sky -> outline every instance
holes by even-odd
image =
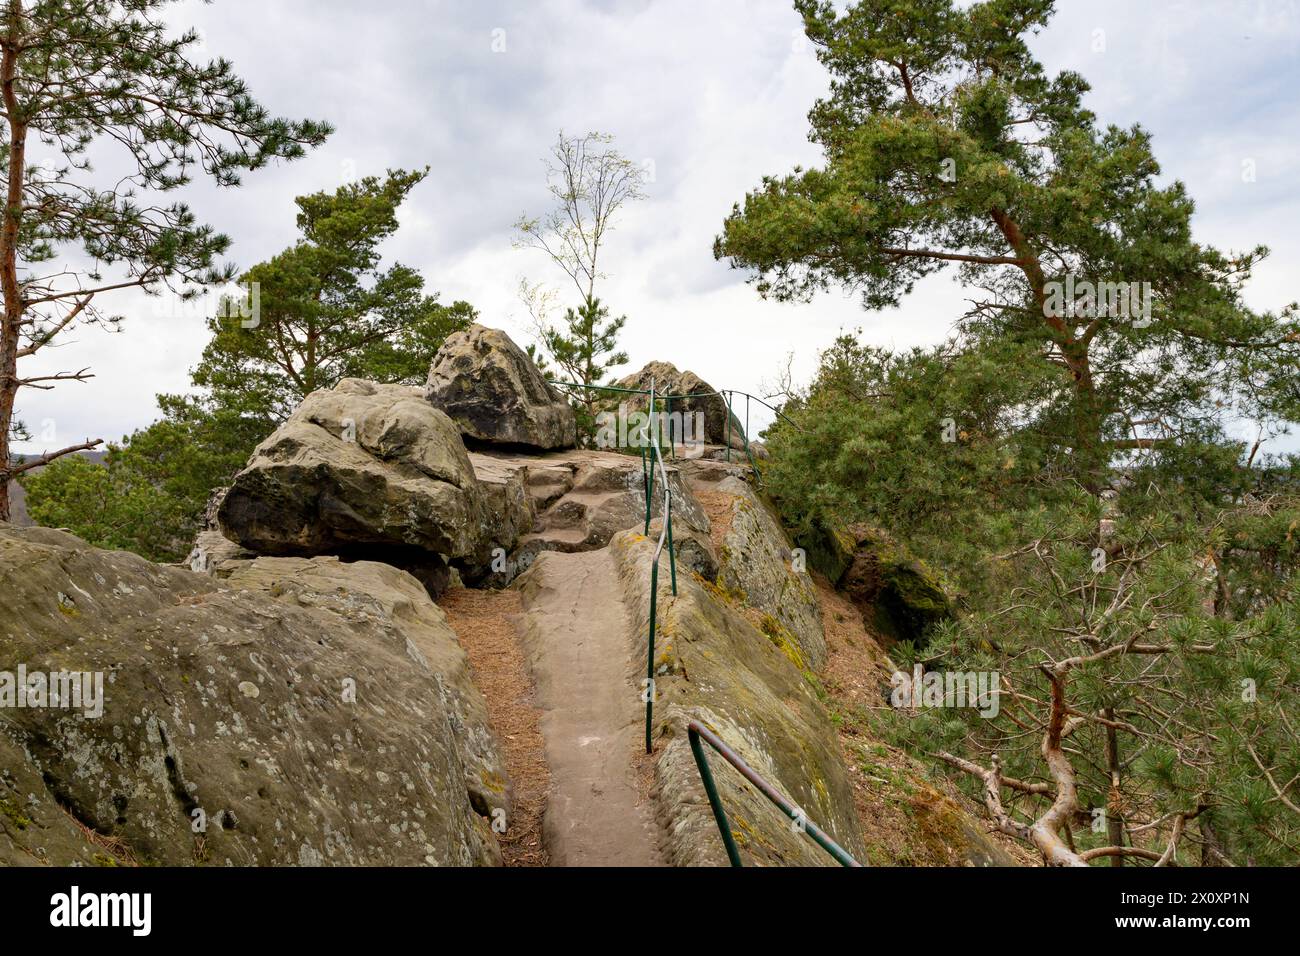
[[[401,228],[384,248],[386,259],[418,268],[445,302],[464,298],[481,311],[480,321],[527,343],[530,321],[516,294],[521,277],[562,287],[563,276],[538,252],[514,248],[514,222],[548,210],[543,158],[558,133],[610,132],[620,150],[652,173],[645,200],[627,209],[609,238],[602,299],[627,320],[623,341],[633,370],[654,359],[694,371],[717,388],[767,392],[788,360],[797,381],[810,377],[819,353],[842,331],[858,331],[872,344],[898,349],[940,342],[963,309],[963,293],[946,274],[927,279],[895,309],[866,312],[851,293],[831,292],[804,304],[764,303],[740,272],[713,258],[711,245],[731,207],[766,176],[818,164],[821,154],[807,139],[807,111],[829,85],[789,0],[221,0],[206,4],[185,0],[171,18],[200,30],[206,55],[230,58],[258,100],[278,115],[329,120],[337,132],[304,159],[248,174],[238,190],[196,182],[176,195],[232,240],[231,258],[243,268],[275,254],[295,240],[293,197],[392,168],[431,168],[401,210]],[[1060,0],[1056,17],[1030,44],[1049,71],[1076,69],[1093,85],[1086,102],[1105,123],[1142,123],[1152,134],[1164,181],[1180,179],[1197,201],[1196,238],[1229,250],[1267,244],[1273,251],[1246,291],[1252,307],[1277,310],[1300,294],[1300,0]],[[207,338],[201,310],[128,291],[102,303],[126,318],[118,334],[82,327],[23,367],[26,373],[92,368],[94,379],[19,395],[19,414],[37,437],[15,450],[32,454],[91,438],[117,439],[157,418],[156,393],[184,391]]]

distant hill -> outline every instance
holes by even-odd
[[[9,486],[11,509],[10,522],[16,526],[25,527],[34,524],[27,512],[24,490],[18,481],[12,481]],[[106,451],[91,451],[78,453],[95,463],[102,463],[106,455]],[[21,460],[25,460],[24,456],[16,456]]]

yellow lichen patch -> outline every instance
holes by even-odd
[[[0,814],[10,820],[18,830],[25,830],[32,822],[26,815],[21,812],[17,803],[9,798],[0,798]]]
[[[802,672],[807,672],[807,666],[795,640],[788,630],[770,614],[765,614],[759,624],[759,628],[784,655]]]
[[[503,793],[506,788],[505,780],[496,772],[484,769],[480,773],[480,778],[484,785],[490,790],[495,793]]]
[[[706,590],[715,598],[724,603],[734,605],[743,605],[744,601],[742,593],[730,591],[720,580],[711,582],[701,579]]]

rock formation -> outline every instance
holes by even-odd
[[[616,384],[621,388],[649,389],[652,381],[658,395],[691,396],[675,399],[670,410],[685,415],[703,414],[704,436],[694,435],[696,441],[702,440],[708,444],[725,446],[729,436],[731,446],[736,449],[744,448],[745,438],[742,422],[732,411],[730,435],[727,426],[728,410],[726,400],[710,385],[691,372],[681,372],[671,363],[656,361],[648,364],[638,371],[619,380]],[[613,401],[605,405],[616,407],[619,402]]]
[[[678,594],[673,598],[664,576],[660,576],[659,612],[661,616],[656,652],[655,758],[656,806],[668,860],[675,865],[725,865],[726,860],[708,804],[700,799],[700,778],[687,742],[686,722],[698,718],[731,744],[748,764],[762,774],[851,853],[862,859],[865,854],[850,787],[835,732],[806,675],[813,674],[797,650],[778,636],[765,634],[693,575],[679,576]],[[833,861],[725,764],[714,773],[740,847],[748,865],[834,865]],[[634,532],[622,532],[611,544],[625,598],[634,611],[638,643],[643,647],[648,631],[649,591],[647,569],[654,544]]]
[[[419,389],[346,379],[333,388],[312,393],[274,433],[257,447],[247,467],[239,473],[222,501],[218,517],[224,536],[256,554],[283,556],[342,555],[353,558],[376,557],[414,572],[435,594],[445,585],[447,560],[473,557],[479,552],[497,517],[485,509],[485,499],[457,430],[448,417],[424,401]]]
[[[803,557],[795,553],[794,547],[767,504],[748,483],[731,475],[715,485],[716,493],[730,497],[730,512],[719,555],[719,583],[728,590],[744,595],[747,604],[764,615],[763,627],[766,632],[781,631],[780,639],[792,643],[808,668],[819,671],[826,662],[826,647],[821,618],[820,605]]]
[[[954,616],[953,603],[935,572],[917,559],[883,530],[859,523],[851,526],[820,530],[809,551],[809,559],[832,583],[847,594],[863,615],[869,627],[891,639],[923,642],[933,626]]]
[[[507,482],[523,484],[533,516],[530,527],[516,526],[522,530],[508,559],[508,570],[492,579],[493,586],[503,586],[532,564],[538,554],[548,551],[572,552],[594,550],[606,546],[616,532],[645,523],[645,480],[642,459],[619,453],[577,449],[534,457],[502,453],[471,453],[471,462],[485,487]],[[684,483],[682,469],[691,467],[692,462],[668,462],[665,469],[673,498],[674,526],[684,531],[708,532],[708,519]],[[662,495],[652,495],[651,518],[658,517],[662,510]]]
[[[825,594],[751,477],[748,464],[667,457],[677,590],[673,595],[669,553],[661,557],[654,667],[653,754],[641,758],[652,553],[663,520],[664,478],[656,468],[646,537],[646,467],[638,454],[576,449],[573,411],[506,334],[476,325],[451,337],[435,359],[426,390],[348,379],[310,395],[215,500],[186,567],[160,567],[127,553],[100,551],[63,532],[0,525],[0,647],[30,672],[74,670],[105,675],[102,717],[49,707],[16,709],[0,727],[0,863],[469,865],[501,862],[500,833],[512,861],[548,856],[553,864],[715,865],[727,862],[686,740],[686,722],[701,719],[854,856],[869,858],[858,770],[868,757],[838,735],[821,681],[834,670]],[[808,559],[864,613],[896,637],[921,634],[951,606],[930,574],[880,535],[859,526],[812,542]],[[746,864],[827,866],[832,860],[729,768],[716,761],[714,774]],[[727,440],[726,405],[706,383],[665,363],[652,363],[623,384],[693,395],[674,410],[704,414],[706,442]],[[924,859],[1005,862],[951,798],[934,795],[952,851]],[[857,685],[872,695],[889,658],[863,631],[876,657]],[[527,853],[515,853],[516,826],[542,818]],[[546,766],[544,782],[529,776],[529,760]],[[732,417],[732,443],[743,447],[739,421]],[[486,660],[502,685],[479,673]]]
[[[464,436],[473,441],[543,450],[571,448],[576,444],[576,418],[566,399],[547,382],[529,358],[503,331],[473,325],[449,337],[434,359],[425,391],[428,402],[451,417]]]
[[[7,667],[23,666],[27,675],[74,671],[102,675],[101,713],[32,704],[7,708],[0,730],[0,864],[465,865],[492,863],[498,855],[487,821],[474,810],[492,806],[494,762],[477,692],[458,660],[459,647],[420,587],[405,574],[387,566],[256,560],[239,572],[242,588],[121,552],[100,551],[61,531],[0,527],[0,587],[6,609],[0,627]]]

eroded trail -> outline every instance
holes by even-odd
[[[633,672],[633,639],[614,565],[608,549],[572,554],[545,552],[519,584],[522,597],[521,635],[535,682],[551,785],[543,835],[553,866],[663,866],[657,844],[656,831],[637,758],[643,712]]]
[[[507,771],[515,789],[513,810],[505,833],[498,836],[506,866],[547,866],[550,861],[542,836],[542,823],[550,782],[533,683],[517,633],[517,622],[521,608],[520,595],[514,591],[475,590],[459,588],[444,593],[439,602],[468,656],[475,681],[486,701],[492,726],[502,746]]]

